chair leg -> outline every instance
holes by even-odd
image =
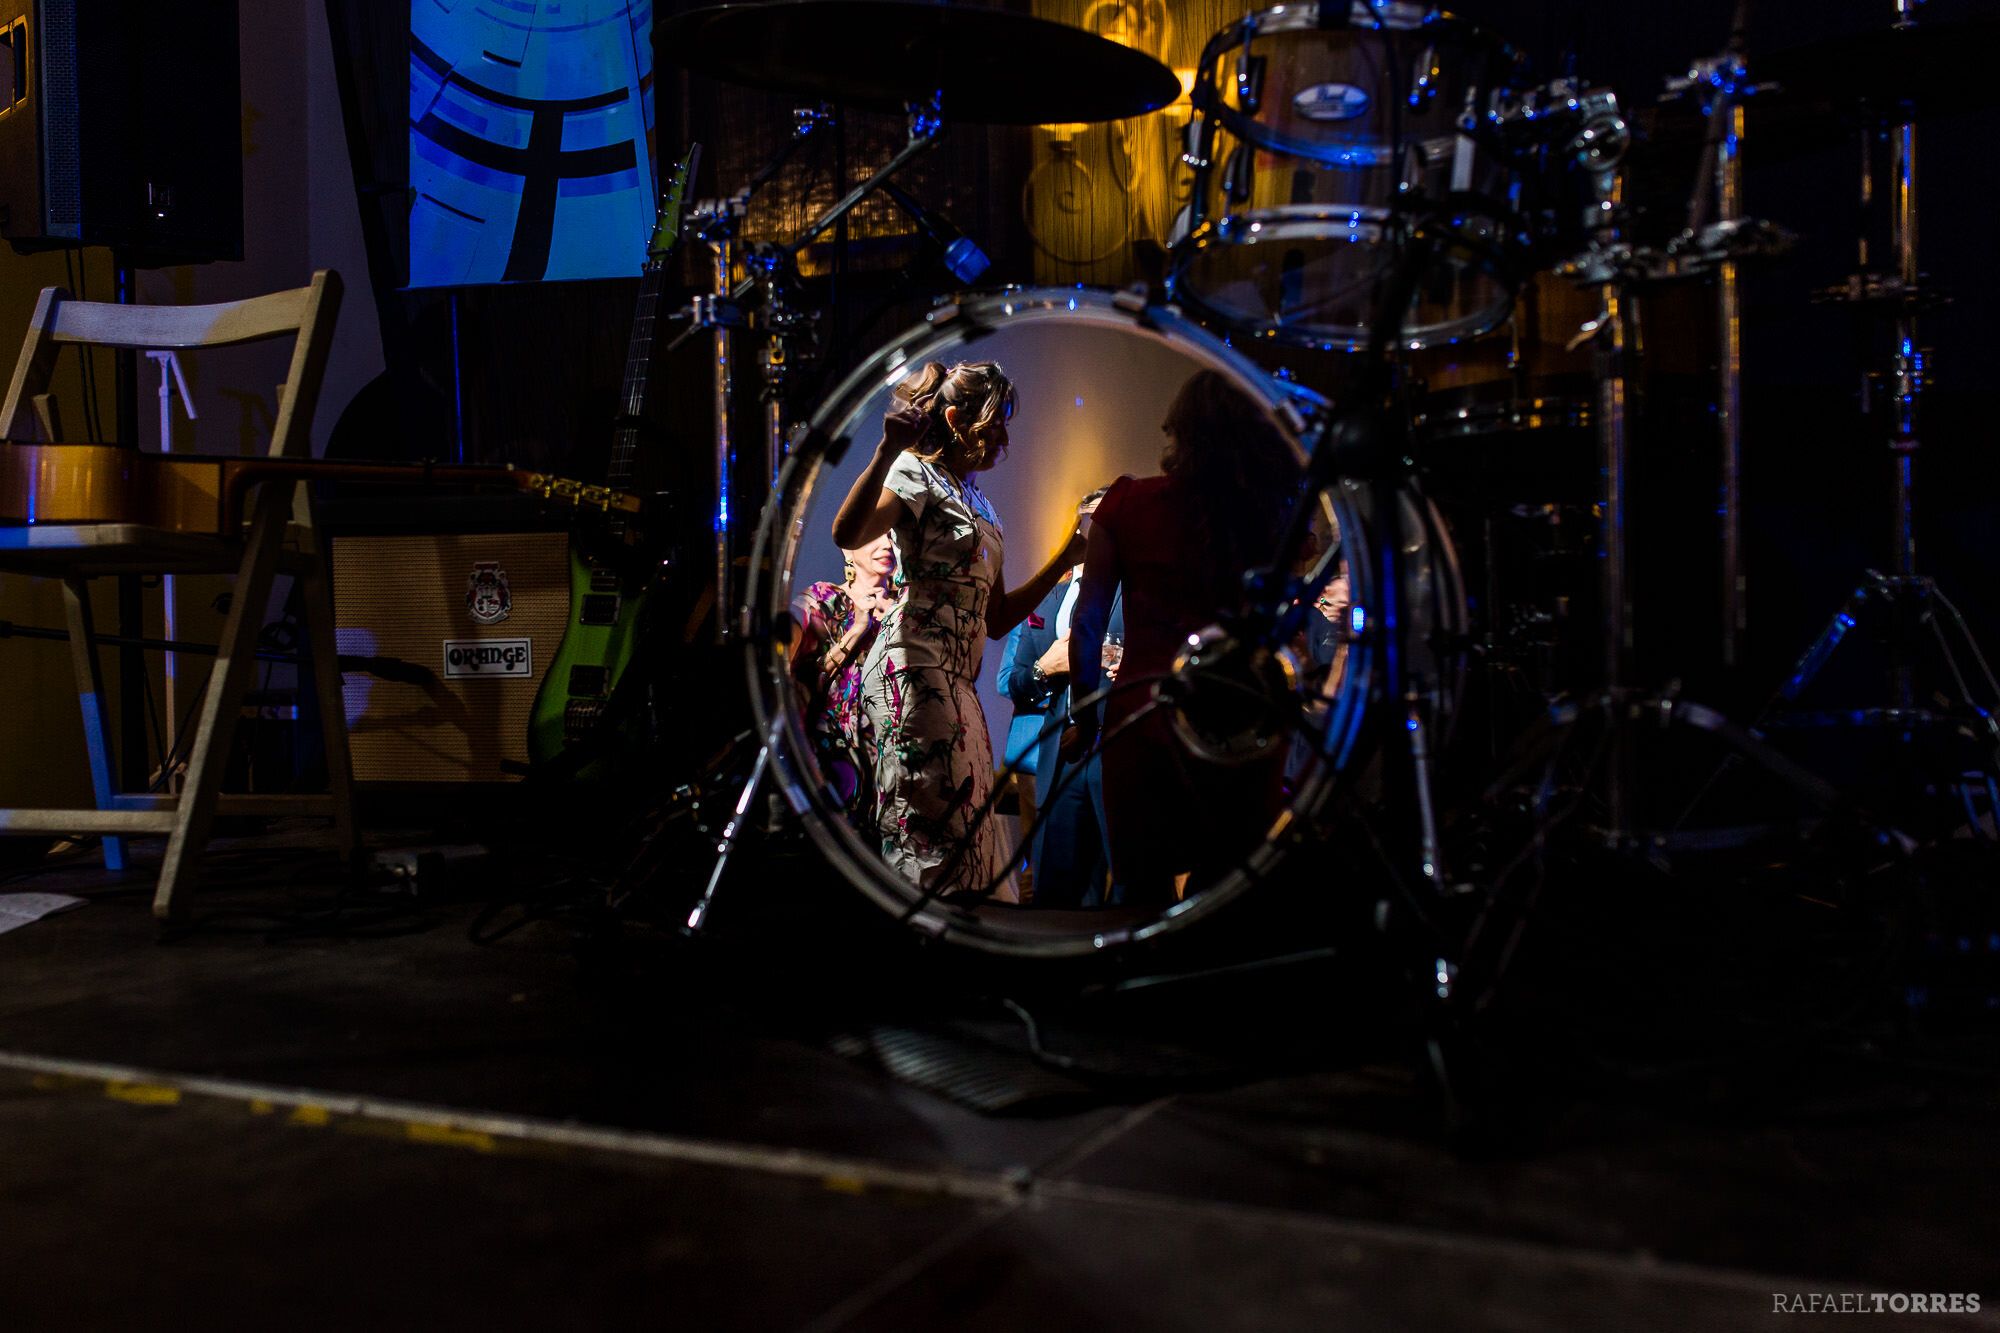
[[[344,710],[345,705],[337,648],[325,550],[317,531],[308,531],[314,547],[308,571],[301,576],[307,634],[313,662],[313,674],[334,815],[334,835],[343,859],[351,860],[359,844],[353,813],[351,756]]]
[[[76,678],[95,799],[99,810],[112,810],[117,789],[109,737],[109,728],[103,702],[103,683],[98,657],[92,638],[93,628],[87,579],[66,579],[63,584],[73,666]],[[119,872],[127,867],[127,848],[122,837],[106,836],[102,839],[105,868]]]
[[[255,669],[255,640],[261,627],[291,505],[292,484],[267,483],[261,488],[231,602],[188,759],[188,765],[154,900],[154,914],[165,921],[185,914],[184,880],[192,883],[194,864],[205,845],[214,816],[235,727]]]

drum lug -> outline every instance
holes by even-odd
[[[1442,70],[1438,63],[1436,45],[1427,46],[1417,62],[1413,74],[1413,80],[1408,102],[1413,109],[1420,109],[1437,96],[1442,78]]]
[[[1235,71],[1235,89],[1238,108],[1247,115],[1255,115],[1260,108],[1267,61],[1265,57],[1250,55],[1246,36],[1245,50],[1238,58]]]
[[[1142,280],[1113,294],[1111,299],[1113,306],[1129,313],[1143,315],[1149,307],[1155,303],[1153,292],[1149,284]]]
[[[1254,168],[1254,153],[1245,151],[1246,145],[1239,145],[1232,149],[1223,171],[1223,189],[1230,204],[1243,204],[1250,199],[1252,191],[1252,176]]]
[[[1181,159],[1183,164],[1197,171],[1206,171],[1211,165],[1211,154],[1213,150],[1214,124],[1205,118],[1198,117],[1190,120],[1186,128]]]

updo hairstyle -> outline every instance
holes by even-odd
[[[896,398],[923,411],[929,420],[925,430],[906,450],[927,461],[937,460],[953,444],[953,434],[945,419],[946,408],[956,407],[973,421],[966,431],[968,435],[1012,415],[1016,391],[997,362],[961,363],[948,368],[943,362],[931,361],[920,372],[903,380],[893,391]]]

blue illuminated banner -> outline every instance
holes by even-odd
[[[411,0],[409,286],[428,287],[637,275],[644,262],[656,208],[651,0]]]

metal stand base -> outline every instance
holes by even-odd
[[[2000,772],[2000,723],[1993,711],[2000,706],[2000,684],[1958,610],[1927,575],[1887,574],[1871,569],[1800,659],[1761,720],[1760,726],[1798,728],[1847,726],[1894,730],[1909,736],[1922,729],[1967,728],[1982,739],[1996,770]],[[1817,711],[1789,708],[1820,675],[1840,645],[1865,618],[1885,619],[1891,659],[1888,702],[1879,706]],[[1951,682],[1943,710],[1919,705],[1914,671],[1918,645],[1926,639],[1935,644]],[[1990,703],[1983,705],[1975,698],[1962,661],[1967,657],[1976,666]]]

